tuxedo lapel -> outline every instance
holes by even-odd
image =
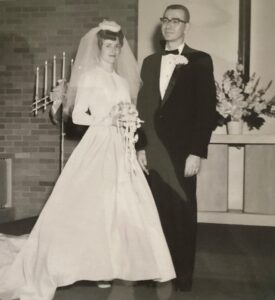
[[[155,74],[155,78],[157,78],[157,85],[156,87],[158,95],[158,98],[161,99],[160,89],[159,85],[160,79],[161,61],[162,56],[159,52],[157,55],[156,62]]]
[[[173,90],[179,76],[181,69],[184,66],[182,65],[176,65],[171,77],[168,85],[163,98],[161,102],[162,107],[165,103],[166,103],[170,96]]]
[[[161,106],[163,106],[168,100],[171,94],[178,79],[180,74],[183,70],[184,67],[185,69],[185,65],[181,64],[177,64],[173,72],[166,90],[163,98],[161,102]],[[185,45],[181,54],[182,55],[188,54],[190,53],[190,49],[185,43]]]

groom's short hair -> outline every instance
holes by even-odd
[[[171,10],[175,9],[173,10],[180,10],[184,11],[186,19],[185,21],[188,22],[190,22],[190,13],[188,8],[183,5],[179,4],[174,4],[167,6],[164,12],[164,15],[166,11],[171,9]]]

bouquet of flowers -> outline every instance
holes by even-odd
[[[137,128],[141,127],[141,123],[143,123],[138,116],[138,112],[134,104],[125,102],[120,102],[111,109],[110,116],[116,119],[117,127],[122,137],[125,148],[126,154],[126,158],[125,156],[127,166],[129,167],[131,171],[135,171],[135,166],[134,161],[136,156],[135,145],[138,139],[138,136],[136,132]]]
[[[270,88],[272,81],[269,82],[265,88],[258,88],[260,82],[260,78],[256,78],[255,72],[246,83],[244,78],[243,65],[238,64],[235,70],[229,70],[225,72],[221,85],[216,84],[217,90],[217,111],[219,115],[218,125],[221,126],[231,121],[238,121],[242,120],[247,123],[248,127],[250,130],[254,128],[258,129],[263,125],[265,121],[262,117],[262,115],[273,117],[275,116],[275,97],[269,100],[264,97],[268,89]]]

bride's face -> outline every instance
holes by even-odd
[[[119,55],[121,50],[121,46],[118,40],[119,39],[115,40],[104,39],[103,41],[102,39],[102,44],[100,54],[100,58],[105,62],[110,64],[114,64]]]

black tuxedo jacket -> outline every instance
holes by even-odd
[[[141,75],[143,84],[139,93],[137,106],[141,119],[145,121],[137,146],[138,149],[147,148],[152,149],[157,140],[163,144],[171,156],[175,155],[179,157],[186,157],[191,154],[206,158],[208,144],[215,124],[216,108],[216,91],[213,73],[213,66],[211,57],[206,53],[201,51],[195,50],[185,45],[182,54],[188,59],[188,63],[184,65],[176,65],[163,99],[161,99],[159,84],[161,60],[161,53],[156,53],[145,58],[142,66]]]

